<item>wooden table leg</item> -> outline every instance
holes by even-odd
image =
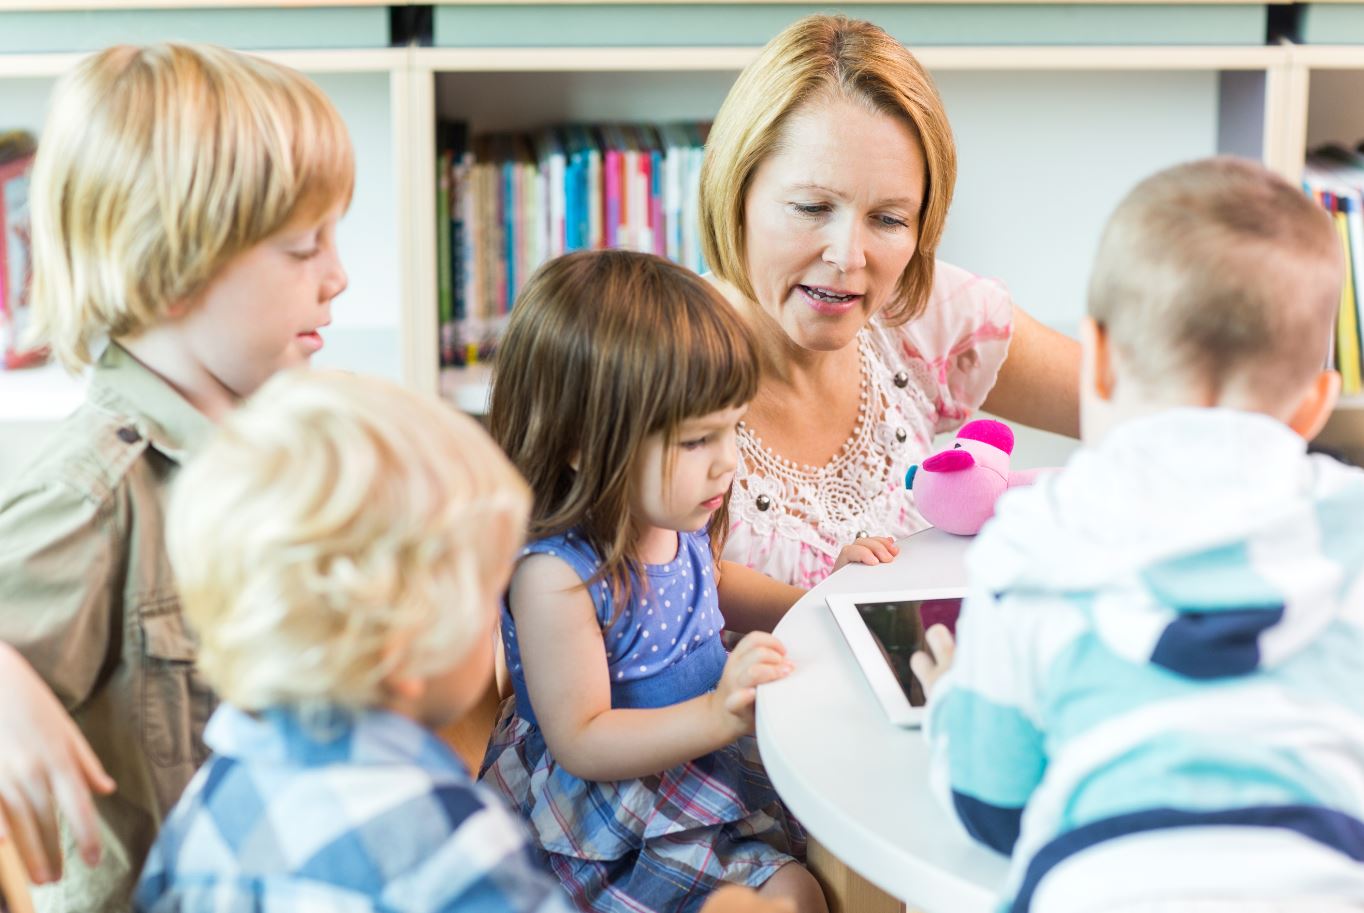
[[[823,888],[831,913],[907,913],[905,905],[866,880],[816,841],[812,836],[808,838],[807,861],[808,867]]]

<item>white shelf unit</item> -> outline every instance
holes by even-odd
[[[306,72],[331,97],[347,124],[356,150],[357,179],[352,204],[338,231],[338,240],[350,285],[333,305],[333,325],[325,332],[326,346],[314,362],[411,381],[403,366],[413,363],[404,348],[404,316],[401,303],[414,295],[409,283],[413,275],[403,262],[414,220],[405,170],[398,165],[407,155],[409,53],[408,49],[269,51],[261,55]],[[55,79],[82,58],[80,53],[45,54],[0,54],[0,128],[24,128],[39,134]],[[59,420],[79,398],[80,384],[54,368],[35,371],[0,372],[0,422]]]
[[[1099,228],[1117,201],[1141,176],[1178,161],[1225,151],[1258,158],[1282,173],[1295,175],[1300,164],[1287,159],[1282,127],[1291,80],[1288,49],[1279,47],[990,47],[916,48],[939,85],[958,140],[959,178],[941,257],[1008,283],[1018,303],[1049,325],[1073,334],[1083,311],[1084,288]],[[421,330],[412,345],[431,363],[433,374],[420,381],[466,403],[486,402],[486,372],[471,376],[452,369],[436,379],[435,194],[434,124],[437,116],[467,121],[472,134],[573,120],[710,119],[755,48],[602,48],[414,49],[411,110],[431,112],[427,123],[418,115],[412,140],[414,200],[433,200],[414,234],[415,297],[408,301],[408,321]]]
[[[1295,45],[1287,47],[1289,80],[1285,104],[1286,114],[1282,131],[1286,142],[1285,157],[1295,177],[1309,149],[1331,142],[1354,146],[1364,140],[1364,108],[1358,102],[1364,94],[1364,45]],[[1318,441],[1364,466],[1364,396],[1356,395],[1342,401]]]

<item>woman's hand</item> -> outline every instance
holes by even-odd
[[[757,686],[785,677],[794,668],[787,659],[784,646],[773,635],[763,632],[752,632],[742,638],[728,658],[716,689],[710,696],[713,702],[713,709],[725,729],[732,734],[730,741],[754,731],[754,708]]]
[[[955,651],[955,644],[953,636],[943,624],[935,624],[925,632],[925,641],[931,652],[916,651],[910,658],[911,669],[921,682],[926,696],[930,696],[937,682],[951,667]]]
[[[858,563],[871,566],[891,562],[900,552],[893,538],[881,536],[865,536],[858,538],[851,544],[843,548],[836,560],[833,570],[836,571],[847,564]]]
[[[13,840],[32,881],[41,884],[60,878],[62,861],[57,813],[61,812],[71,829],[84,860],[93,866],[100,857],[100,832],[90,793],[110,794],[116,786],[67,713],[27,662],[11,647],[0,642],[0,840]]]

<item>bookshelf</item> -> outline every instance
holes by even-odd
[[[470,412],[486,401],[486,371],[440,376],[436,329],[435,126],[437,116],[466,119],[473,131],[530,128],[565,120],[709,119],[740,69],[781,24],[820,5],[772,0],[708,0],[688,5],[650,0],[439,0],[431,5],[435,47],[390,47],[387,18],[404,0],[0,0],[0,32],[21,17],[66,15],[135,32],[137,41],[177,36],[184,14],[227,16],[243,47],[313,74],[335,100],[356,138],[359,173],[355,202],[341,227],[341,247],[351,280],[320,361],[394,376],[424,390],[441,391]],[[1364,138],[1364,120],[1342,103],[1364,90],[1364,46],[1264,45],[1267,5],[1220,0],[1179,4],[1094,0],[1088,3],[862,0],[843,9],[878,22],[910,44],[939,82],[959,143],[962,166],[943,258],[1006,281],[1020,304],[1052,326],[1073,333],[1082,309],[1084,284],[1098,224],[1136,178],[1180,159],[1226,151],[1256,157],[1286,176],[1296,177],[1308,145],[1335,128]],[[62,47],[63,29],[51,28],[50,42],[0,56],[0,124],[38,128],[52,81],[89,48]],[[0,423],[26,394],[16,376],[0,393]],[[280,36],[276,22],[319,24]],[[1364,401],[1353,401],[1340,411],[1364,419]]]
[[[1081,314],[1088,264],[1102,219],[1133,182],[1153,170],[1179,160],[1226,150],[1262,159],[1286,174],[1295,169],[1284,158],[1279,130],[1287,84],[1284,49],[1273,47],[975,47],[916,48],[938,81],[959,140],[960,178],[942,256],[973,270],[1006,279],[1019,303],[1049,324],[1074,334]],[[465,120],[473,133],[538,126],[558,120],[709,119],[755,49],[732,47],[654,48],[473,48],[414,49],[415,78],[434,116]],[[435,327],[435,265],[415,268],[425,287],[409,305],[415,325]],[[482,401],[482,378],[447,369],[440,388],[471,402]],[[414,170],[423,195],[434,195],[435,155]],[[422,262],[435,264],[434,224],[419,235]],[[1081,267],[1057,269],[1057,250],[1070,250]],[[434,336],[420,344],[434,358]],[[1067,149],[1065,157],[1052,154],[1057,145]]]

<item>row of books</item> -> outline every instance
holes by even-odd
[[[699,246],[697,200],[707,123],[562,125],[531,132],[498,133],[469,138],[466,124],[443,123],[438,130],[438,291],[442,366],[461,366],[490,358],[516,296],[537,267],[548,259],[579,249],[623,248],[658,253],[699,272],[705,269]]]
[[[1361,288],[1364,284],[1364,154],[1341,146],[1329,145],[1311,152],[1306,162],[1303,178],[1303,188],[1332,214],[1345,256],[1346,271],[1332,349],[1333,366],[1342,375],[1342,394],[1357,395],[1364,391],[1364,339],[1360,336],[1364,327],[1364,313],[1361,309]]]
[[[13,369],[33,366],[45,360],[47,352],[26,347],[23,341],[29,314],[29,292],[31,285],[31,247],[28,219],[28,194],[29,174],[36,146],[34,135],[26,131],[0,131],[0,368]]]

